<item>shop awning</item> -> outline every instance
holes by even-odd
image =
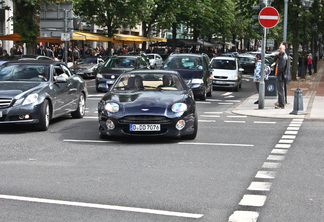
[[[151,41],[163,42],[167,42],[167,39],[162,38],[158,37],[156,37],[148,36],[147,38]]]
[[[105,37],[107,36],[97,33],[93,33],[81,32],[75,31],[73,32],[73,36],[72,40],[78,40],[80,39],[75,39],[75,34],[77,37],[77,35],[82,36],[86,39],[83,40],[89,41],[104,42],[112,41],[113,39],[114,38]]]
[[[96,33],[92,33],[80,32],[74,31],[73,34],[73,38],[71,38],[71,41],[78,40],[84,41],[88,41],[105,42],[112,41],[112,38],[109,38],[101,34]],[[0,36],[0,40],[7,40],[16,41],[20,41],[20,37],[17,33],[13,33],[15,34],[12,34]],[[61,39],[59,38],[43,38],[37,37],[37,41],[40,42],[55,42],[62,43]]]
[[[145,37],[139,36],[130,35],[118,34],[114,34],[113,40],[114,38],[114,40],[127,41],[132,42],[136,41],[141,42],[145,41],[149,41],[149,39]]]

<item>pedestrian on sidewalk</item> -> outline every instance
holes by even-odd
[[[285,103],[285,80],[289,79],[288,78],[288,62],[289,62],[287,54],[285,52],[285,45],[281,44],[279,48],[279,57],[277,63],[276,71],[277,71],[276,75],[277,77],[277,81],[278,101],[278,105],[275,106],[276,109],[284,109]]]
[[[313,59],[313,66],[314,74],[317,73],[317,53],[316,53]]]
[[[257,53],[255,59],[255,63],[254,76],[253,80],[256,85],[257,92],[259,93],[259,85],[261,77],[261,54],[259,53]],[[259,100],[258,100],[253,104],[258,104],[259,102]]]
[[[308,58],[307,63],[309,71],[309,73],[308,77],[311,77],[312,75],[312,67],[313,65],[312,54],[310,53]]]
[[[285,52],[288,58],[288,67],[287,65],[288,72],[287,70],[288,74],[287,79],[284,80],[285,94],[285,104],[288,104],[287,99],[287,86],[291,80],[291,70],[290,63],[291,65],[290,55],[287,42],[284,41],[280,43],[285,46]]]

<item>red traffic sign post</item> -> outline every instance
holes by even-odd
[[[278,24],[279,20],[279,14],[277,10],[275,8],[271,7],[266,7],[262,9],[259,14],[259,21],[260,25],[261,25],[266,28],[272,28],[276,26]]]

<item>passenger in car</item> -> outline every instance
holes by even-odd
[[[141,89],[139,88],[143,87],[143,81],[141,76],[140,75],[136,75],[135,77],[134,84],[136,89]]]

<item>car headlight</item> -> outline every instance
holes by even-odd
[[[88,67],[87,72],[93,72],[97,67],[98,66],[94,66],[89,68]]]
[[[99,79],[103,78],[102,74],[98,73],[96,77]]]
[[[111,112],[118,112],[119,110],[119,105],[116,103],[108,103],[104,106],[106,111]]]
[[[188,83],[195,84],[203,84],[203,79],[193,79]]]
[[[231,80],[238,80],[238,76],[236,75],[232,76],[229,76],[228,79]]]
[[[32,104],[32,103],[36,102],[38,98],[38,94],[34,93],[36,94],[31,94],[29,95],[25,98],[21,98],[16,101],[13,106],[17,106],[21,104],[24,105]]]
[[[186,104],[184,103],[175,103],[174,105],[173,103],[171,110],[174,112],[183,112],[187,111],[187,107],[188,108]]]

